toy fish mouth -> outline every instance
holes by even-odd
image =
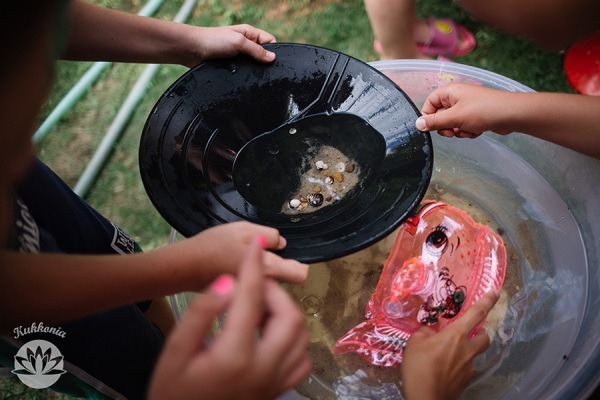
[[[406,295],[415,294],[419,294],[431,286],[434,272],[434,264],[423,260],[419,255],[405,260],[394,275],[390,284],[390,291],[392,294],[391,298],[401,299]]]

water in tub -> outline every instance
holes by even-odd
[[[439,200],[465,211],[477,222],[488,226],[503,237],[507,252],[507,272],[500,299],[488,317],[485,327],[493,340],[490,348],[476,360],[476,377],[461,398],[470,399],[499,399],[512,390],[524,389],[522,393],[534,394],[536,389],[526,385],[533,370],[537,371],[536,384],[541,385],[557,370],[575,340],[581,317],[586,288],[585,276],[586,264],[576,225],[566,206],[542,177],[506,148],[486,138],[480,138],[475,150],[464,148],[470,141],[449,140],[437,147],[435,169],[431,184],[424,198]],[[331,351],[336,341],[349,329],[363,321],[367,303],[377,284],[380,274],[397,232],[395,231],[375,245],[349,256],[323,263],[311,265],[308,281],[303,285],[286,285],[288,289],[304,310],[311,337],[310,352],[315,365],[313,374],[295,390],[309,399],[401,399],[398,368],[373,366],[354,353],[335,354]],[[560,331],[561,341],[551,339],[556,330]],[[548,365],[547,358],[556,359],[557,366]]]

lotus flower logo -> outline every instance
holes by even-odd
[[[46,388],[52,385],[66,372],[63,368],[64,364],[64,358],[56,346],[49,342],[44,340],[33,340],[25,344],[20,348],[15,356],[15,368],[12,372],[25,384],[30,387],[38,389]]]

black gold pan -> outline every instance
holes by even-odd
[[[148,118],[141,139],[139,159],[142,178],[148,195],[159,212],[178,232],[187,237],[213,226],[234,221],[245,220],[277,228],[289,243],[280,255],[306,262],[319,262],[347,255],[374,243],[399,226],[422,199],[432,175],[433,153],[430,135],[416,130],[414,123],[419,114],[417,108],[400,88],[383,74],[367,64],[339,52],[311,45],[284,43],[264,45],[276,54],[276,60],[268,65],[244,56],[206,62],[185,73],[160,98]],[[309,205],[300,212],[288,206],[308,175],[314,176],[315,161],[326,147],[344,156],[347,164],[354,164],[352,185],[339,190],[334,188],[334,196],[315,207]]]

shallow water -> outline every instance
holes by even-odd
[[[397,368],[386,368],[372,366],[354,354],[334,355],[331,351],[335,342],[351,328],[364,320],[364,313],[367,303],[377,284],[381,270],[397,233],[397,230],[382,241],[367,249],[349,256],[328,262],[311,265],[308,281],[303,285],[287,286],[290,292],[300,303],[306,315],[308,327],[311,333],[310,353],[316,366],[311,382],[306,383],[297,388],[300,393],[307,397],[316,399],[335,398],[346,395],[352,397],[369,393],[371,398],[378,399],[385,393],[390,399],[401,398],[397,389],[393,389],[399,380]],[[486,329],[495,336],[498,331],[514,331],[516,319],[505,322],[509,298],[513,297],[523,285],[517,256],[511,243],[506,243],[508,264],[506,277],[501,298],[486,322]],[[462,197],[456,195],[436,183],[427,193],[426,198],[439,200],[465,210],[478,222],[497,229],[496,225],[482,209]],[[497,362],[496,357],[478,366],[483,373],[492,369]],[[507,352],[508,344],[498,341],[498,357]]]
[[[466,399],[493,399],[518,395],[530,398],[551,379],[567,356],[579,330],[587,289],[587,268],[583,246],[577,225],[563,201],[541,176],[508,149],[484,137],[473,142],[433,138],[436,145],[435,170],[426,198],[440,200],[464,210],[478,222],[488,226],[500,234],[507,248],[507,273],[500,300],[488,317],[486,328],[492,339],[492,345],[476,362],[477,373],[470,388],[462,396]],[[303,285],[288,285],[288,289],[304,309],[311,336],[310,352],[316,367],[312,376],[296,389],[300,394],[311,399],[400,399],[398,367],[373,367],[354,353],[338,355],[332,353],[333,344],[348,330],[364,320],[364,312],[396,235],[397,230],[377,244],[347,257],[312,265],[307,283]]]
[[[507,272],[500,300],[490,314],[485,326],[493,340],[490,348],[476,360],[477,375],[461,399],[492,399],[537,398],[547,385],[555,379],[566,361],[579,333],[588,290],[588,263],[579,229],[567,205],[546,180],[512,151],[495,141],[485,137],[474,140],[446,139],[433,135],[435,154],[434,174],[425,198],[440,200],[464,210],[478,222],[487,225],[501,235],[507,248]],[[311,335],[310,353],[315,364],[314,373],[296,389],[290,398],[329,399],[401,399],[397,367],[374,367],[354,353],[336,355],[331,352],[335,343],[348,330],[364,320],[364,312],[396,235],[395,231],[379,242],[357,253],[323,263],[312,264],[307,282],[303,285],[285,285],[305,312],[307,325]],[[172,297],[175,316],[181,316],[193,294],[185,293]]]

